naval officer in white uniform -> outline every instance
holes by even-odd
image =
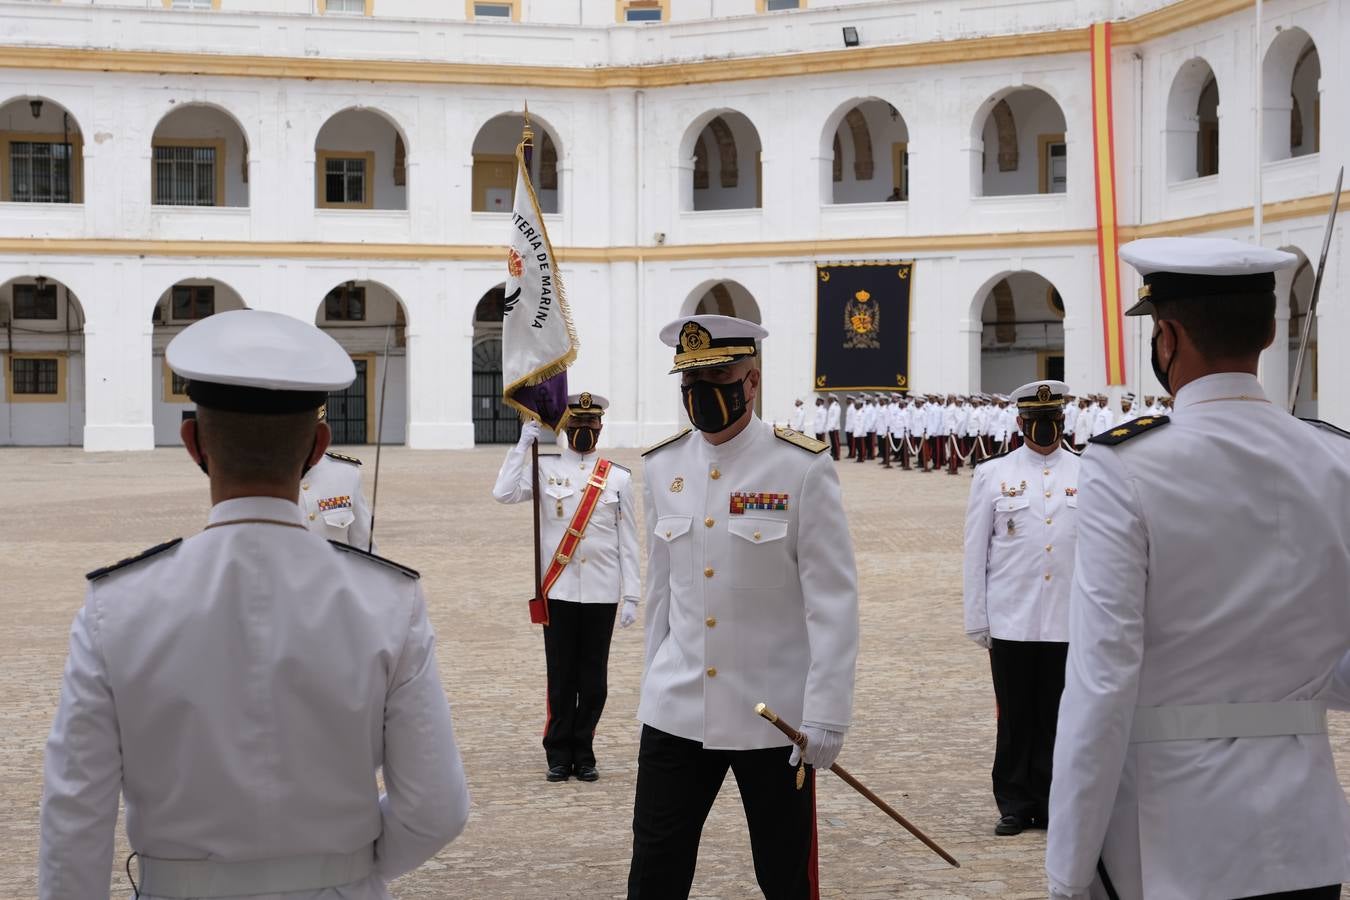
[[[1174,416],[1139,418],[1094,438],[1082,458],[1076,575],[1070,603],[1070,651],[1055,754],[1047,864],[1051,897],[1105,897],[1107,880],[1122,900],[1227,900],[1240,897],[1335,898],[1350,873],[1350,813],[1337,777],[1326,729],[1325,706],[1350,707],[1350,443],[1346,437],[1298,420],[1265,396],[1256,375],[1259,356],[1275,335],[1274,271],[1296,264],[1293,254],[1222,239],[1146,239],[1125,245],[1119,254],[1145,277],[1140,301],[1129,313],[1153,315],[1153,367],[1165,391],[1176,393]]]
[[[371,531],[373,514],[363,495],[360,473],[361,459],[329,451],[301,479],[299,499],[308,528],[326,539],[344,542],[363,550],[375,552]],[[319,420],[326,420],[326,404],[319,409]]]
[[[127,836],[139,859],[139,896],[144,900],[203,897],[302,900],[387,900],[386,882],[419,866],[463,830],[469,799],[417,572],[312,534],[296,501],[302,472],[320,459],[331,435],[315,413],[329,391],[346,387],[356,375],[349,357],[333,339],[309,323],[271,312],[240,310],[213,315],[185,329],[167,347],[167,365],[187,380],[198,415],[181,426],[187,452],[209,474],[212,506],[205,530],[90,574],[86,599],[74,622],[58,710],[47,745],[40,830],[39,895],[44,900],[108,898],[119,796],[125,797]],[[382,772],[386,794],[377,793],[376,772]]]
[[[978,464],[972,482],[965,525],[963,591],[966,635],[989,652],[998,712],[996,748],[992,772],[993,792],[1001,817],[995,827],[996,835],[1014,835],[1029,827],[1046,827],[1056,723],[1063,684],[1068,635],[1068,599],[1074,560],[1079,458],[1061,447],[1064,430],[1063,403],[1069,386],[1059,381],[1036,381],[1018,388],[1012,395],[1026,440],[1022,447]]]
[[[568,397],[567,446],[560,454],[539,457],[541,543],[544,549],[542,580],[556,559],[565,567],[548,590],[549,623],[544,629],[547,682],[546,722],[543,736],[548,782],[563,782],[573,775],[590,783],[599,778],[592,740],[606,703],[608,657],[618,605],[621,601],[620,626],[626,628],[636,620],[639,595],[639,569],[634,490],[629,469],[606,460],[604,483],[575,550],[567,554],[561,547],[597,466],[604,459],[597,449],[608,401],[598,394],[583,392]],[[530,502],[533,496],[529,446],[539,438],[540,424],[533,420],[524,425],[518,443],[506,454],[493,489],[493,497],[500,503]]]
[[[682,432],[645,453],[644,496],[649,545],[645,665],[638,716],[643,723],[634,814],[634,847],[627,894],[634,900],[687,897],[693,880],[701,829],[729,768],[733,772],[745,807],[758,883],[769,900],[806,900],[817,895],[813,769],[832,765],[850,723],[858,632],[856,569],[835,469],[823,442],[761,422],[752,412],[761,381],[757,346],[767,333],[755,323],[723,316],[692,316],[662,329],[661,340],[676,348],[674,373],[680,373],[683,406],[697,432]],[[753,712],[762,701],[808,736],[803,758],[774,727]]]

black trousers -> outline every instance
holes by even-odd
[[[1248,898],[1246,900],[1339,900],[1341,893],[1341,884],[1336,884],[1317,888],[1275,893]]]
[[[796,768],[787,765],[791,747],[738,751],[706,750],[703,745],[644,725],[641,736],[634,816],[634,846],[628,884],[628,900],[682,900],[689,895],[695,871],[702,828],[729,768],[734,773],[748,824],[757,881],[767,900],[817,900],[818,892],[815,816],[815,772],[807,766],[807,779],[801,791],[796,788]]]
[[[547,681],[547,715],[543,743],[549,766],[594,766],[593,736],[603,711],[607,695],[607,666],[617,604],[570,602],[549,598],[550,624],[544,629]]]
[[[1058,710],[1063,687],[1068,644],[1056,642],[1028,642],[994,639],[990,655],[993,682],[998,706],[997,739],[992,776],[994,796],[1001,815],[1013,815],[1025,820],[1038,819],[1042,824],[1047,818]]]

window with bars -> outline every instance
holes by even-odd
[[[48,283],[40,286],[36,284],[17,284],[13,286],[14,319],[53,320],[58,319],[57,286],[53,283]]]
[[[72,203],[71,176],[72,147],[70,143],[38,141],[12,141],[10,145],[10,199],[16,202]]]
[[[359,14],[365,14],[365,0],[327,0],[325,7],[325,12],[334,13]]]
[[[631,0],[624,9],[624,21],[632,23],[662,22],[664,15],[660,0]]]
[[[325,299],[325,320],[330,321],[364,321],[366,317],[366,288],[362,286],[351,286],[341,285],[329,293]]]
[[[53,358],[12,358],[12,393],[16,395],[55,395],[59,393],[59,359]]]
[[[170,371],[171,379],[171,389],[170,391],[173,396],[187,396],[188,380],[175,372]]]
[[[765,11],[795,10],[803,7],[802,0],[765,0]]]
[[[214,285],[176,285],[172,290],[171,317],[175,320],[196,320],[206,318],[214,313]]]
[[[334,205],[366,205],[366,160],[362,158],[331,158],[325,159],[325,202]]]
[[[170,7],[176,9],[209,10],[214,8],[213,0],[171,0]]]
[[[473,15],[474,19],[483,18],[499,18],[510,19],[514,18],[514,5],[510,2],[473,2]]]
[[[216,168],[218,163],[216,146],[155,146],[153,150],[155,176],[153,204],[158,205],[185,206],[218,206]]]

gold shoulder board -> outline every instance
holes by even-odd
[[[134,556],[123,559],[111,565],[96,569],[86,574],[86,578],[90,581],[94,581],[121,569],[149,558],[177,546],[183,539],[179,537],[150,548]]]
[[[1171,419],[1167,416],[1144,416],[1110,429],[1089,439],[1089,443],[1110,446],[1118,445],[1139,435],[1156,429],[1168,424]]]
[[[329,451],[325,455],[335,460],[352,464],[358,466],[362,466],[362,461],[357,458]]]
[[[789,428],[775,426],[774,431],[776,437],[814,454],[820,453],[827,449],[829,445],[825,442],[819,441],[802,433]]]
[[[644,457],[683,438],[692,432],[693,428],[685,428],[674,435],[644,450],[641,455]]]

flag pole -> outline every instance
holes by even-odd
[[[541,527],[541,502],[538,441],[537,436],[531,445],[534,569],[534,580],[535,588],[531,620],[547,627],[549,623],[547,598],[543,596],[543,577]],[[522,147],[527,179],[532,157],[534,135],[530,123],[528,108],[528,101],[524,106],[524,120],[522,132]]]

